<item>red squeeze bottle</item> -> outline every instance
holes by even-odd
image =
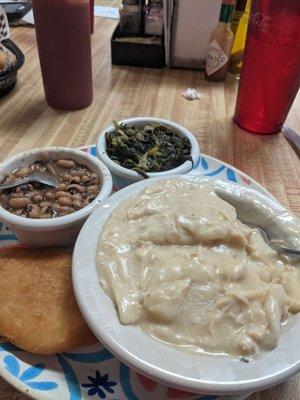
[[[91,35],[94,31],[94,0],[89,0],[90,2],[90,29]]]
[[[73,110],[85,108],[91,104],[93,98],[92,79],[91,50],[90,27],[90,7],[89,0],[32,0],[38,48],[46,99],[50,107],[65,110]]]

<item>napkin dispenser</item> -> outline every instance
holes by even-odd
[[[203,69],[207,53],[210,36],[213,30],[217,26],[221,4],[221,0],[176,0],[173,11],[172,22],[170,50],[170,66],[174,67]]]

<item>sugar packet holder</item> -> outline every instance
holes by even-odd
[[[8,21],[6,13],[2,6],[0,4],[0,45],[3,40],[10,38],[10,30]]]
[[[0,4],[0,74],[4,74],[6,72],[9,67],[9,59],[7,55],[7,51],[3,41],[9,38],[10,36],[10,31],[6,13],[2,6]]]

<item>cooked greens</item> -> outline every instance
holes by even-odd
[[[123,167],[134,170],[143,176],[147,178],[147,173],[152,172],[161,172],[175,168],[182,164],[187,160],[192,160],[191,155],[191,144],[188,138],[179,136],[173,129],[167,126],[158,124],[150,124],[143,127],[128,126],[114,122],[115,130],[111,132],[106,132],[105,136],[106,140],[106,152],[111,159]]]

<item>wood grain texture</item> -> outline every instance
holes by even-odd
[[[26,62],[19,74],[17,86],[11,94],[0,100],[0,161],[11,155],[30,148],[45,146],[81,146],[94,143],[98,134],[114,119],[138,116],[154,116],[174,120],[189,129],[198,139],[203,153],[216,157],[235,166],[248,174],[264,186],[282,203],[300,216],[300,175],[299,160],[291,147],[281,134],[266,136],[255,135],[247,133],[234,126],[232,120],[235,104],[237,82],[229,79],[224,83],[211,83],[204,80],[201,73],[187,70],[149,69],[111,66],[109,39],[116,21],[96,17],[95,24],[95,32],[92,38],[93,59],[94,103],[85,110],[70,112],[59,111],[49,108],[45,102],[37,52],[34,28],[20,27],[12,29],[12,38],[25,53]],[[298,376],[272,389],[252,395],[250,400],[300,400],[300,378]],[[0,378],[0,400],[24,400],[28,398],[19,393]],[[300,132],[300,95],[298,95],[287,120],[288,125]],[[201,94],[200,100],[191,102],[184,99],[181,94],[188,87],[195,87]],[[100,0],[97,4],[112,5],[110,0]]]

